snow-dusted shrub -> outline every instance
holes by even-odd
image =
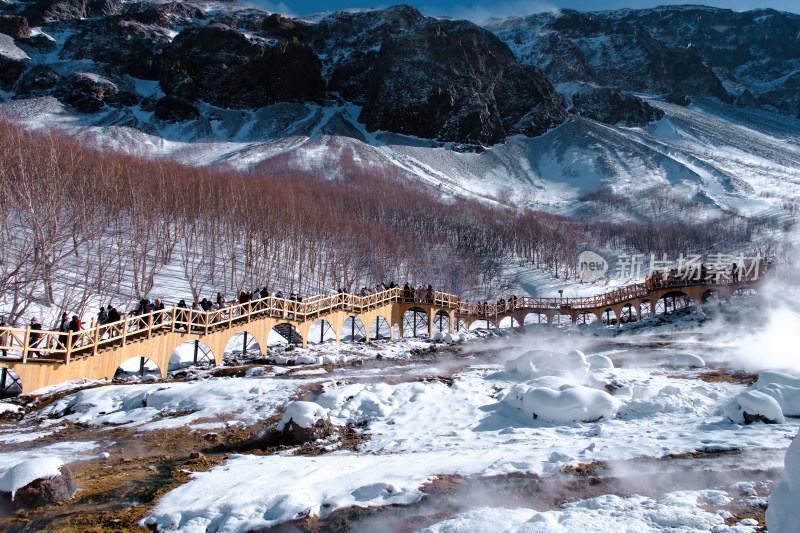
[[[776,400],[770,396],[756,390],[749,390],[739,394],[723,406],[723,411],[726,416],[735,423],[751,423],[757,421],[762,421],[768,423],[783,423],[785,420],[780,406]]]
[[[678,368],[679,367],[684,367],[697,368],[706,366],[704,360],[698,355],[690,353],[675,353],[670,359],[670,366]]]
[[[769,503],[765,517],[768,530],[775,533],[793,532],[798,530],[797,506],[800,501],[800,431],[786,451],[784,460],[785,470],[784,478],[775,488],[769,498]]]
[[[601,418],[614,418],[620,405],[619,401],[604,391],[581,386],[575,386],[560,390],[556,390],[544,387],[529,389],[523,397],[523,411],[535,419],[541,419],[556,423],[565,423],[578,421],[583,422],[595,421]]]
[[[608,357],[604,355],[599,354],[595,354],[586,357],[586,360],[589,364],[591,369],[599,369],[614,368],[614,364],[612,360]]]

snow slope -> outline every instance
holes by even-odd
[[[352,148],[355,162],[376,168],[394,167],[409,177],[437,187],[443,194],[501,200],[563,214],[587,212],[601,216],[674,216],[676,206],[685,208],[686,216],[731,209],[746,215],[773,212],[800,199],[800,120],[761,111],[742,110],[707,99],[686,108],[648,99],[667,114],[664,119],[643,128],[604,125],[578,116],[538,138],[513,137],[480,153],[459,153],[446,144],[384,132],[368,133],[357,120],[360,110],[357,106],[327,107],[299,104],[278,104],[255,111],[226,110],[204,106],[199,120],[173,125],[162,123],[137,107],[85,115],[73,114],[51,98],[0,103],[0,112],[33,127],[59,126],[102,146],[153,157],[168,156],[190,164],[205,165],[222,163],[244,170],[279,154],[294,153],[303,166],[337,172],[337,156],[346,148]],[[582,204],[581,196],[603,185],[629,200],[629,205],[614,207]],[[153,92],[148,83],[136,84],[145,93]],[[660,193],[670,197],[667,201],[656,202]]]

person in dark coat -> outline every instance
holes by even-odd
[[[6,345],[8,342],[8,334],[4,331],[0,333],[0,345]],[[6,317],[0,316],[0,329],[8,326],[4,318]],[[7,349],[0,349],[0,353],[2,354],[2,357],[7,357]]]
[[[109,304],[107,308],[107,319],[108,317],[107,323],[112,324],[120,321],[122,318],[118,311],[113,305]]]
[[[41,337],[41,325],[35,316],[31,321],[30,327],[29,344],[29,348],[35,348],[40,341]],[[32,356],[39,356],[39,352],[32,350],[30,352]]]

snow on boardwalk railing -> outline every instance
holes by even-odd
[[[299,322],[316,321],[330,313],[341,311],[357,315],[385,306],[399,304],[416,307],[422,306],[451,311],[458,318],[499,319],[519,312],[596,312],[669,290],[692,288],[701,295],[707,290],[727,289],[730,293],[739,288],[751,287],[759,280],[715,283],[705,282],[688,283],[682,280],[649,287],[644,284],[634,284],[597,296],[572,298],[514,298],[500,305],[475,303],[461,301],[459,296],[438,291],[395,288],[362,297],[345,293],[312,296],[303,301],[271,296],[207,312],[173,306],[172,309],[159,310],[143,315],[128,315],[117,322],[99,325],[92,324],[88,329],[76,332],[62,332],[10,327],[0,328],[0,350],[5,354],[0,361],[63,363],[67,364],[73,359],[96,355],[100,352],[120,348],[132,343],[168,332],[183,331],[203,335],[266,318]]]

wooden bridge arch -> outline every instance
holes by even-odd
[[[363,322],[367,341],[371,338],[371,325],[378,316],[389,324],[392,339],[395,325],[403,336],[403,315],[411,308],[421,308],[428,316],[428,336],[433,337],[434,319],[438,313],[446,313],[449,318],[449,332],[453,333],[458,319],[469,328],[476,320],[485,320],[497,327],[504,318],[511,317],[522,326],[528,313],[544,314],[550,324],[556,315],[568,315],[574,325],[581,314],[592,313],[602,322],[602,315],[608,309],[618,322],[627,306],[641,319],[641,303],[649,302],[652,310],[656,301],[674,293],[686,294],[696,305],[702,305],[703,295],[709,290],[717,291],[728,302],[733,292],[756,287],[756,280],[726,283],[677,283],[656,287],[635,284],[596,296],[577,298],[515,298],[501,305],[462,302],[457,295],[427,291],[410,296],[398,288],[363,297],[347,294],[311,297],[302,302],[271,297],[208,312],[200,312],[175,307],[139,316],[128,316],[116,323],[99,326],[92,324],[87,330],[67,334],[43,330],[38,341],[32,342],[30,328],[0,328],[0,350],[11,352],[10,356],[0,357],[0,366],[14,371],[22,382],[23,393],[51,385],[82,378],[111,380],[121,363],[133,357],[147,357],[155,363],[165,378],[171,356],[177,347],[188,341],[201,341],[208,346],[214,357],[215,364],[221,365],[226,345],[234,335],[245,332],[253,336],[261,347],[266,347],[269,333],[278,324],[288,324],[299,332],[306,348],[310,328],[315,321],[324,320],[333,325],[337,342],[341,342],[341,329],[347,317],[355,317]]]

